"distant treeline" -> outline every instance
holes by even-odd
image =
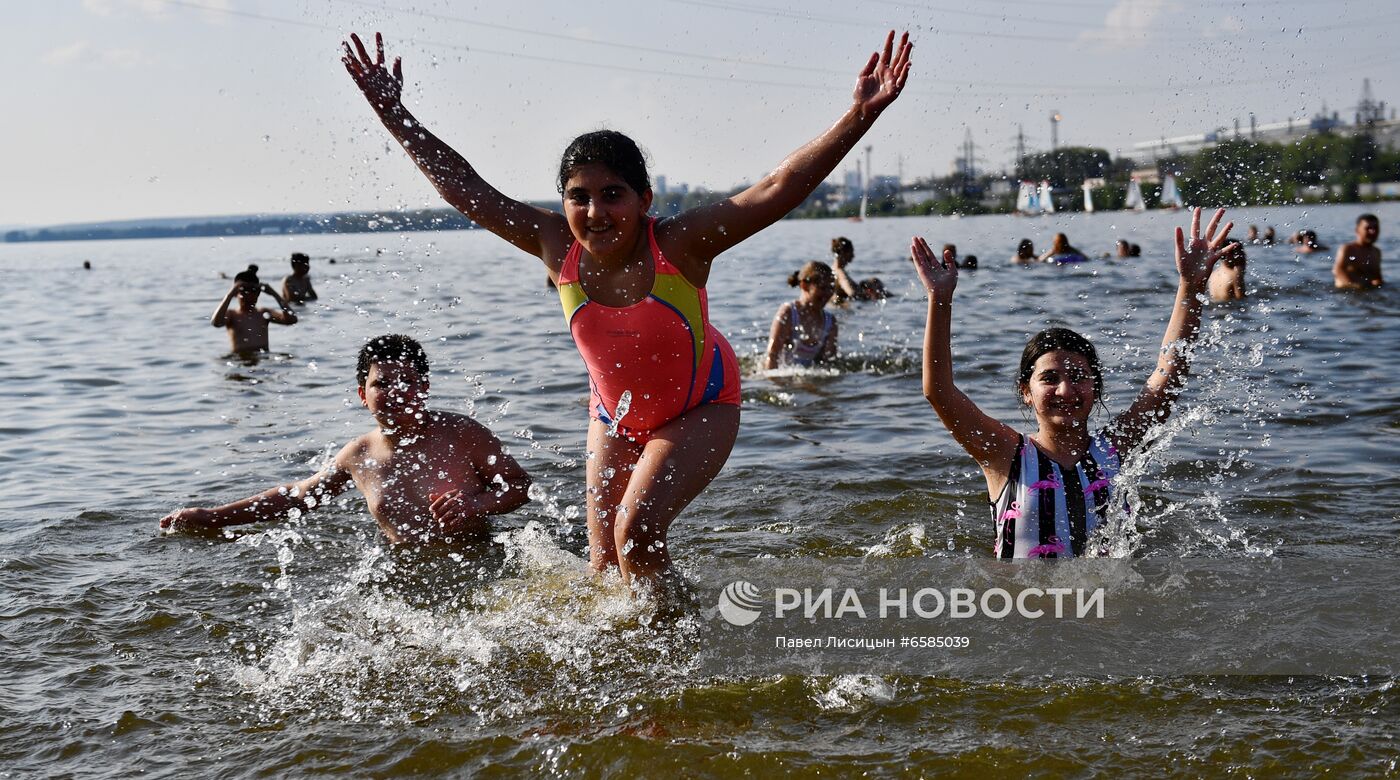
[[[1318,133],[1290,143],[1255,142],[1245,139],[1229,140],[1198,152],[1158,160],[1159,175],[1174,174],[1186,203],[1213,206],[1278,205],[1302,202],[1355,202],[1370,199],[1361,195],[1361,184],[1400,181],[1400,150],[1381,147],[1370,133]],[[1106,186],[1093,189],[1094,204],[1103,211],[1122,208],[1131,176],[1142,171],[1129,159],[1112,157],[1106,149],[1073,146],[1023,157],[1015,174],[935,178],[915,182],[912,186],[933,196],[913,203],[891,188],[872,191],[867,207],[868,216],[941,215],[1013,212],[1016,180],[1048,181],[1056,189],[1055,204],[1059,211],[1082,210],[1081,184],[1087,179],[1103,179]],[[247,217],[178,225],[133,223],[13,230],[2,235],[5,242],[238,236],[282,234],[363,233],[473,229],[479,227],[453,209],[423,209],[409,212]],[[838,187],[823,182],[788,218],[852,217],[859,212],[858,202],[848,198],[833,208],[841,193]],[[660,218],[715,201],[745,189],[746,185],[724,192],[703,189],[655,194],[652,213]],[[1149,209],[1161,198],[1159,186],[1141,187]],[[997,181],[1011,183],[1008,193],[992,195]],[[532,204],[559,212],[557,200]]]
[[[1379,199],[1379,194],[1362,195],[1363,184],[1400,181],[1400,149],[1385,149],[1366,131],[1353,134],[1317,133],[1290,143],[1257,142],[1246,139],[1229,140],[1198,152],[1161,159],[1155,165],[1158,175],[1174,174],[1186,203],[1210,206],[1281,205],[1305,202],[1348,203]],[[1056,210],[1083,210],[1081,187],[1086,179],[1103,179],[1105,186],[1093,188],[1094,205],[1102,211],[1123,208],[1128,182],[1143,169],[1126,158],[1113,158],[1106,148],[1068,147],[1023,157],[1016,173],[931,179],[915,184],[937,196],[919,203],[902,202],[893,192],[871,198],[866,214],[880,216],[1009,213],[1015,209],[1015,184],[1018,180],[1047,181],[1055,188]],[[1141,185],[1147,207],[1157,207],[1161,194],[1160,185]],[[831,217],[831,211],[806,204],[796,216]],[[991,195],[996,181],[1010,182],[1003,195]],[[837,214],[852,217],[859,207],[847,203]]]

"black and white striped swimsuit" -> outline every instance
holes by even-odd
[[[1102,430],[1091,438],[1089,449],[1073,470],[1065,469],[1038,449],[1030,437],[1022,434],[1007,483],[998,498],[990,503],[996,534],[994,553],[997,558],[1083,557],[1087,540],[1097,527],[1107,519],[1112,499],[1112,483],[1121,468],[1118,454]]]

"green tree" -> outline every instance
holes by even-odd
[[[1021,161],[1021,168],[1026,179],[1035,180],[1048,180],[1055,188],[1081,184],[1087,178],[1105,177],[1114,171],[1114,165],[1108,150],[1086,147],[1064,147],[1053,151],[1024,156]]]

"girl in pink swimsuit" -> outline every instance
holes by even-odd
[[[906,33],[896,45],[892,31],[858,76],[851,105],[833,126],[788,156],[770,175],[738,195],[658,221],[647,217],[653,197],[643,155],[632,140],[614,131],[597,131],[576,138],[562,156],[558,183],[564,214],[534,207],[503,195],[484,180],[469,162],[422,126],[401,103],[403,79],[400,59],[387,68],[382,38],[377,34],[373,56],[355,34],[345,45],[344,64],[384,124],[448,202],[473,221],[543,261],[558,289],[569,328],[588,368],[592,394],[588,437],[587,498],[590,560],[596,571],[618,566],[625,582],[655,580],[670,567],[667,532],[673,520],[718,474],[735,442],[739,421],[738,372],[733,350],[709,322],[705,287],[714,258],[789,213],[824,180],[905,87],[912,48]]]

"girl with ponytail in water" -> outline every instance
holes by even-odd
[[[947,252],[940,262],[924,238],[914,237],[910,255],[929,298],[923,360],[923,393],[953,437],[979,463],[985,478],[995,531],[994,554],[1000,558],[1079,557],[1096,552],[1089,538],[1108,517],[1116,475],[1123,458],[1138,450],[1150,428],[1167,420],[1188,372],[1189,348],[1198,335],[1202,306],[1212,267],[1228,251],[1227,238],[1232,222],[1216,233],[1225,209],[1218,210],[1201,237],[1199,208],[1193,212],[1189,240],[1176,228],[1175,253],[1179,281],[1157,364],[1134,403],[1102,430],[1092,434],[1086,425],[1093,405],[1102,399],[1104,373],[1093,345],[1081,335],[1065,328],[1050,328],[1033,336],[1023,351],[1015,382],[1020,399],[1033,410],[1039,430],[1028,436],[987,415],[954,384],[951,343],[952,301],[959,271]]]
[[[595,571],[617,566],[625,582],[655,580],[668,569],[671,558],[666,536],[673,520],[717,475],[735,442],[739,421],[738,369],[732,348],[709,322],[705,286],[715,257],[788,214],[820,184],[899,95],[909,75],[911,47],[906,33],[896,45],[892,31],[858,76],[851,104],[833,126],[794,152],[758,184],[721,201],[660,220],[648,217],[653,195],[643,156],[634,142],[621,133],[601,130],[578,137],[564,152],[556,185],[563,199],[563,214],[525,204],[501,194],[463,157],[419,124],[400,101],[404,80],[399,58],[387,67],[382,37],[377,34],[373,56],[355,34],[345,45],[344,64],[385,126],[449,203],[473,221],[542,261],[558,288],[568,326],[587,367],[592,391],[587,447],[587,505],[590,559]]]

